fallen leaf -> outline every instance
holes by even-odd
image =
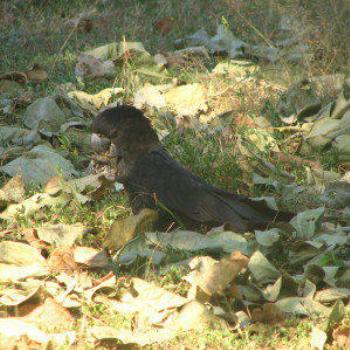
[[[44,81],[48,80],[48,75],[47,71],[37,64],[34,64],[32,68],[26,72],[14,71],[3,74],[0,76],[0,80],[10,80],[25,84],[29,82],[40,83]]]
[[[331,333],[338,324],[344,319],[345,315],[345,308],[344,304],[341,300],[337,300],[335,304],[334,304],[330,313],[327,321],[326,330],[327,334],[331,334]]]
[[[18,176],[15,176],[6,183],[0,190],[0,206],[3,206],[8,204],[9,203],[18,203],[24,200],[25,198],[26,191],[25,186],[20,175],[16,175]]]
[[[31,276],[40,276],[47,275],[48,273],[47,265],[44,258],[40,254],[37,249],[29,245],[23,243],[8,241],[4,241],[0,243],[0,281],[16,281]]]
[[[167,291],[166,290],[151,283],[138,278],[132,278],[130,282],[130,288],[121,295],[118,301],[113,302],[113,308],[117,311],[123,314],[128,314],[138,312],[144,312],[149,315],[150,318],[157,319],[154,315],[165,310],[169,310],[170,311],[176,307],[180,307],[189,301],[185,298]]]
[[[0,304],[8,306],[17,306],[27,301],[37,294],[42,285],[42,281],[33,280],[23,282],[17,282],[14,286],[6,288],[2,288],[1,291]],[[15,281],[15,279],[12,280]]]
[[[26,73],[18,71],[11,71],[0,75],[0,80],[11,81],[13,81],[19,83],[24,84],[28,82],[28,79]]]
[[[74,261],[79,264],[85,265],[89,268],[103,268],[108,267],[110,263],[109,258],[105,251],[100,251],[96,249],[89,247],[76,247],[73,252],[74,256]]]
[[[36,308],[32,312],[21,318],[26,322],[33,323],[40,328],[51,332],[54,331],[65,331],[69,330],[73,327],[75,322],[74,319],[68,310],[64,308],[61,304],[58,303],[52,298],[49,297],[45,299],[44,303]]]
[[[60,193],[63,195],[65,193],[70,195],[77,200],[83,204],[92,199],[97,199],[110,187],[113,182],[108,179],[106,173],[100,173],[98,174],[94,174],[79,178],[66,181],[60,176],[55,176],[50,179],[47,183],[45,187],[45,193],[55,196]]]
[[[350,289],[348,288],[327,288],[329,289],[324,289],[317,292],[316,291],[315,300],[316,301],[323,303],[328,303],[336,301],[340,299],[348,299],[350,296]]]
[[[36,228],[35,228],[37,235],[39,239],[52,245],[70,247],[74,244],[76,240],[82,238],[84,234],[91,230],[79,223],[72,225],[64,224],[58,223],[60,224],[52,224],[46,225]]]
[[[27,244],[22,243],[18,242],[6,241],[2,241],[0,244],[0,262],[3,263],[11,264],[15,265],[22,266],[33,264],[44,264],[45,260],[40,254],[38,250]]]
[[[318,328],[313,326],[312,328],[310,345],[314,348],[318,349],[319,350],[323,350],[327,340],[327,335],[325,332]]]
[[[73,249],[68,247],[58,247],[60,248],[56,248],[52,251],[48,260],[48,265],[50,268],[51,272],[64,272],[71,273],[79,270],[77,265],[74,259],[73,253]]]
[[[248,254],[248,245],[247,241],[243,236],[230,231],[224,231],[220,230],[217,232],[212,232],[205,235],[193,231],[177,230],[170,233],[154,232],[149,232],[145,234],[147,240],[147,244],[162,248],[170,248],[193,252],[205,250],[206,251],[215,251],[219,250],[226,253],[230,253],[237,250],[244,254]]]
[[[16,204],[10,204],[6,210],[0,214],[0,218],[7,220],[12,220],[19,216],[27,217],[32,215],[36,212],[45,207],[62,207],[66,205],[71,199],[67,194],[63,194],[59,196],[51,196],[45,193],[38,193],[20,203]]]
[[[140,42],[136,42],[122,41],[117,43],[117,50],[118,54],[114,61],[117,62],[123,62],[127,61],[132,60],[134,65],[142,65],[153,64],[153,60],[151,55],[145,50],[144,45]]]
[[[282,231],[276,228],[274,228],[266,231],[262,231],[256,230],[255,233],[255,237],[256,239],[259,244],[266,247],[270,247],[274,245],[274,243],[278,242],[280,238],[280,232]]]
[[[251,256],[248,264],[248,268],[257,282],[260,284],[263,284],[276,281],[280,277],[281,273],[273,266],[261,252],[257,251]]]
[[[32,147],[37,144],[41,142],[40,134],[35,130],[30,130],[22,128],[15,126],[2,126],[0,129],[0,145],[5,148],[7,148],[10,146],[25,146]]]
[[[161,69],[163,69],[167,64],[168,63],[166,58],[163,54],[159,54],[159,53],[155,55],[154,55],[153,59],[157,66]]]
[[[303,316],[319,316],[328,317],[330,313],[330,309],[317,302],[313,301],[310,297],[288,297],[279,300],[275,303],[282,312],[289,314]]]
[[[206,91],[202,85],[197,83],[186,85],[175,87],[164,94],[167,105],[179,116],[195,117],[201,112],[206,112],[208,109],[206,94]]]
[[[32,68],[24,73],[26,74],[26,75],[29,81],[31,81],[35,83],[40,83],[48,80],[48,75],[47,71],[37,64],[34,64]]]
[[[109,102],[113,96],[119,96],[125,91],[120,88],[108,88],[102,90],[98,93],[93,95],[87,93],[83,91],[79,91],[77,90],[68,92],[68,97],[75,99],[81,108],[90,112],[94,113],[98,110],[103,106],[108,106]]]
[[[64,158],[53,149],[45,145],[38,145],[18,158],[8,163],[0,168],[0,171],[5,173],[10,176],[21,175],[25,184],[31,184],[42,185],[47,183],[50,178],[61,173],[66,178],[68,178],[78,174],[73,165],[70,161]]]
[[[188,275],[185,278],[188,282],[192,284],[192,288],[195,289],[198,287],[202,289],[207,295],[211,296],[219,294],[223,294],[228,286],[235,278],[239,274],[241,270],[247,266],[249,259],[239,252],[233,252],[230,256],[222,258],[219,262],[209,257],[196,257],[190,262],[189,266],[193,271]]]
[[[59,347],[65,344],[73,344],[75,340],[76,336],[76,332],[72,331],[61,333],[55,333],[49,334],[42,331],[35,325],[31,323],[23,321],[21,318],[10,317],[8,318],[0,318],[0,334],[5,337],[16,337],[27,336],[31,340],[35,342],[40,344],[52,342]]]
[[[63,111],[59,107],[53,97],[44,97],[38,99],[30,105],[29,105],[24,113],[23,120],[24,125],[31,129],[39,130],[43,134],[50,137],[58,133],[62,124],[66,123],[66,117]]]
[[[117,283],[116,282],[116,278],[114,274],[113,273],[109,273],[97,282],[95,286],[91,288],[84,290],[83,293],[85,297],[88,302],[92,302],[94,296],[97,291],[100,291],[104,289],[111,289],[115,291],[118,287]]]
[[[112,250],[116,250],[124,246],[128,242],[139,234],[142,234],[153,229],[155,224],[158,220],[158,211],[147,208],[143,209],[136,215],[131,216],[124,219],[118,220],[113,223],[108,234],[105,239],[105,244],[108,248]]]
[[[320,227],[321,219],[324,213],[324,208],[320,208],[307,210],[303,212],[297,214],[289,223],[296,229],[296,239],[307,240],[313,237],[317,229]]]
[[[127,329],[117,330],[111,327],[92,327],[92,335],[98,339],[115,339],[122,342],[124,344],[138,344],[142,346],[157,343],[161,343],[176,337],[179,333],[192,330],[196,330],[200,331],[209,327],[212,329],[227,329],[226,323],[208,311],[204,305],[192,300],[186,304],[178,311],[173,311],[171,316],[169,316],[165,322],[156,325],[156,327],[148,327],[131,330]]]
[[[117,340],[125,344],[137,344],[144,345],[162,342],[173,338],[180,332],[187,331],[193,329],[202,330],[208,327],[225,327],[225,323],[208,311],[205,306],[195,301],[188,302],[188,300],[173,293],[167,291],[150,283],[137,278],[132,278],[130,286],[121,296],[119,302],[110,300],[110,307],[123,314],[137,313],[141,322],[132,330],[126,329],[118,329],[110,327],[91,327],[91,335],[100,340],[104,339]]]
[[[104,77],[114,77],[116,73],[116,67],[113,62],[114,61],[108,60],[104,61],[91,55],[83,54],[79,56],[79,58],[75,68],[75,76],[85,79],[92,79]]]
[[[197,45],[206,47],[211,53],[215,53],[228,54],[229,58],[234,58],[243,55],[243,50],[247,45],[241,40],[235,37],[233,33],[225,25],[221,24],[218,25],[216,35],[210,38],[207,32],[203,28],[193,34],[189,36],[184,40],[178,41],[174,44],[178,46],[185,41],[189,45],[193,46],[197,46]]]
[[[270,302],[276,302],[280,294],[282,287],[282,277],[279,277],[274,284],[270,284],[265,287],[264,289],[260,289],[261,293],[265,300],[266,300]]]
[[[22,266],[18,266],[9,264],[0,263],[0,282],[13,282],[18,281],[24,279],[28,277],[36,277],[45,276],[49,274],[48,268],[39,264],[34,264]]]
[[[170,90],[172,86],[171,84],[159,85],[153,85],[147,84],[138,90],[134,94],[134,103],[133,103],[136,108],[142,109],[146,107],[151,108],[155,108],[159,109],[167,107],[167,105],[165,97],[165,93]]]
[[[271,303],[267,303],[262,306],[262,308],[257,308],[253,310],[252,315],[252,320],[255,322],[259,322],[269,324],[273,324],[278,323],[284,320],[285,317],[281,311],[275,304]]]
[[[116,261],[121,264],[128,265],[134,262],[137,257],[150,258],[154,265],[158,265],[165,258],[166,254],[154,248],[149,248],[146,243],[145,236],[140,235],[126,244],[120,253],[118,253],[113,257],[113,261]]]

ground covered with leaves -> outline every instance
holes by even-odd
[[[346,1],[305,2],[289,1],[153,1],[146,2],[80,1],[17,1],[1,2],[0,63],[0,207],[0,349],[106,349],[110,348],[195,349],[346,349],[350,346],[350,126],[349,6]],[[101,109],[118,103],[129,103],[143,110],[150,119],[160,138],[172,155],[185,166],[214,185],[264,201],[272,208],[291,211],[295,215],[290,223],[277,228],[239,234],[218,226],[208,232],[191,232],[183,228],[167,232],[155,232],[151,229],[157,213],[147,209],[133,216],[121,184],[111,182],[106,172],[94,173],[90,141],[92,120]]]

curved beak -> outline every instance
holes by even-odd
[[[107,151],[109,148],[111,144],[111,140],[107,138],[103,137],[101,137],[97,134],[93,133],[91,136],[91,146],[93,151],[97,153],[101,153]]]

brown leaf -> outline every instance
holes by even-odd
[[[35,248],[40,249],[44,249],[48,247],[48,244],[38,238],[36,231],[34,228],[26,228],[21,232],[25,239],[29,244]]]
[[[284,318],[283,312],[273,303],[267,303],[262,306],[262,308],[257,308],[253,310],[252,315],[252,319],[254,322],[258,322],[270,324],[281,322]]]
[[[0,206],[6,205],[9,203],[18,203],[24,200],[26,192],[24,182],[23,184],[22,178],[19,174],[10,179],[0,190]]]
[[[6,80],[15,81],[19,83],[24,84],[28,82],[28,78],[25,72],[16,71],[12,71],[10,72],[5,73],[1,75],[0,76],[0,80]]]
[[[118,88],[106,88],[96,94],[89,94],[83,91],[76,90],[68,93],[68,97],[75,99],[82,108],[93,112],[100,109],[102,106],[106,106],[109,102],[113,96],[121,95],[124,89]]]
[[[44,329],[48,331],[59,331],[70,330],[75,323],[74,319],[68,310],[61,305],[52,298],[48,297],[44,302],[44,303],[22,318],[26,322],[35,323],[39,327]]]
[[[26,72],[25,73],[27,76],[28,80],[33,82],[36,83],[40,83],[44,81],[48,80],[48,75],[47,71],[37,64],[34,64],[32,68]]]
[[[230,256],[222,258],[219,262],[209,257],[196,257],[191,261],[190,266],[193,270],[190,274],[186,276],[186,280],[190,282],[194,288],[198,287],[203,290],[206,294],[210,296],[218,294],[223,294],[228,286],[234,279],[242,269],[246,267],[250,259],[238,251],[234,251]]]
[[[113,223],[107,236],[105,240],[105,246],[112,250],[118,249],[122,247],[129,241],[138,235],[152,230],[155,222],[158,220],[158,212],[154,210],[146,208],[146,209],[141,210],[139,214],[128,217],[124,219],[118,220]]]
[[[51,348],[62,348],[63,345],[70,345],[74,343],[76,336],[75,330],[62,333],[58,333],[48,334],[40,330],[38,327],[31,323],[23,321],[22,318],[14,317],[10,317],[6,318],[0,318],[0,334],[2,343],[1,344],[1,349],[12,349],[8,347],[13,345],[13,349],[23,349],[18,345],[22,343],[22,339],[28,339],[28,342],[24,342],[24,349],[42,349],[44,348],[36,345],[39,344],[52,342],[54,344]],[[30,345],[37,346],[35,347],[27,347]],[[13,343],[9,342],[14,339]],[[7,344],[4,347],[3,344]]]
[[[89,247],[76,247],[73,253],[75,262],[79,264],[82,264],[90,268],[103,268],[108,266],[109,264],[109,259],[107,253],[104,251],[100,251],[96,249]]]
[[[64,271],[68,273],[73,272],[78,270],[78,266],[74,260],[73,250],[70,248],[65,247],[61,247],[53,250],[49,258],[48,263],[49,266],[52,272],[60,272]]]
[[[90,79],[102,77],[114,77],[116,70],[116,68],[113,62],[109,60],[104,61],[98,58],[94,57],[90,55],[81,55],[78,60],[78,63],[76,64],[75,73],[76,75],[85,79]]]

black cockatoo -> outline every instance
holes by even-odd
[[[240,232],[265,228],[274,222],[290,220],[291,214],[279,212],[269,209],[265,202],[252,200],[245,196],[228,192],[214,186],[197,176],[177,162],[168,152],[160,142],[150,122],[139,109],[126,105],[120,105],[103,111],[94,120],[92,126],[93,134],[91,140],[93,150],[98,153],[107,152],[116,172],[116,179],[123,184],[128,195],[133,213],[137,214],[143,208],[159,209],[161,221],[170,223],[169,212],[188,228],[201,227],[212,227],[227,223],[233,231]]]

